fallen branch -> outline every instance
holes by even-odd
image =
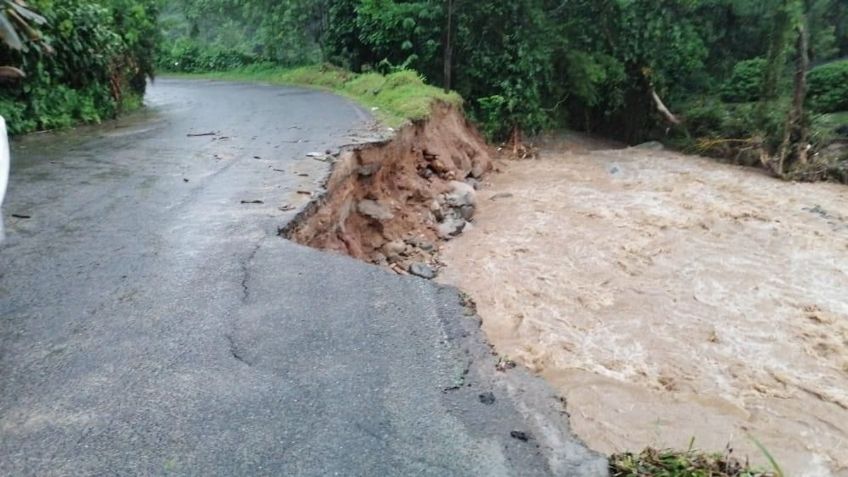
[[[670,122],[675,125],[680,125],[681,121],[669,110],[658,95],[653,87],[651,87],[651,94],[659,112]]]
[[[11,78],[23,78],[27,75],[23,71],[17,68],[9,66],[0,66],[0,77]]]

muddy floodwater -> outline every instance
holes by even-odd
[[[832,184],[800,184],[780,182],[754,170],[669,152],[640,149],[597,150],[571,142],[549,146],[540,159],[503,163],[480,194],[475,228],[444,246],[442,281],[462,288],[475,298],[487,335],[499,354],[509,357],[547,378],[565,396],[574,431],[593,448],[602,452],[637,451],[646,446],[686,448],[693,437],[697,448],[714,451],[732,447],[736,456],[760,464],[767,463],[750,438],[760,441],[791,476],[848,476],[848,187]]]

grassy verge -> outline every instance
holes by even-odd
[[[775,470],[770,472],[755,469],[727,455],[715,454],[707,454],[691,449],[687,451],[659,450],[649,448],[638,454],[627,453],[614,455],[610,458],[610,476],[615,477],[767,477],[783,477],[783,473],[777,465],[773,463]]]
[[[412,121],[426,118],[434,101],[442,101],[456,105],[462,105],[462,99],[455,93],[446,93],[441,89],[427,85],[414,71],[403,71],[386,75],[374,73],[357,74],[331,66],[321,65],[289,69],[268,65],[254,65],[230,71],[203,73],[164,73],[164,76],[268,83],[275,84],[309,86],[331,91],[349,98],[371,109],[379,119],[389,126],[397,127],[408,121]]]

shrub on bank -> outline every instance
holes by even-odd
[[[749,60],[741,61],[734,66],[731,76],[722,86],[721,95],[722,100],[735,103],[749,102],[758,100],[763,90],[763,84],[767,62],[764,58],[756,58]]]
[[[819,66],[810,71],[808,78],[809,90],[808,95],[810,107],[817,112],[826,113],[848,110],[848,59]]]
[[[51,49],[32,47],[21,50],[14,50],[5,45],[0,47],[0,64],[18,67],[26,73],[26,78],[7,81],[0,90],[0,113],[6,118],[10,133],[17,134],[38,130],[68,127],[80,123],[96,123],[115,116],[118,112],[139,104],[145,89],[147,77],[152,75],[152,49],[158,37],[156,22],[159,0],[133,0],[131,6],[127,0],[64,0],[60,2],[38,2],[39,13],[45,17],[47,23],[38,26]]]

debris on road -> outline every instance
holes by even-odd
[[[408,269],[409,273],[424,279],[431,280],[436,277],[436,272],[428,264],[417,262],[410,265]]]
[[[260,200],[243,200],[242,199],[241,204],[264,204],[264,201]]]
[[[210,136],[214,136],[218,133],[214,132],[205,132],[203,133],[189,133],[188,132],[187,137],[199,137]]]
[[[480,402],[486,405],[492,405],[495,403],[496,399],[493,393],[491,392],[487,392],[480,394],[478,397]]]

